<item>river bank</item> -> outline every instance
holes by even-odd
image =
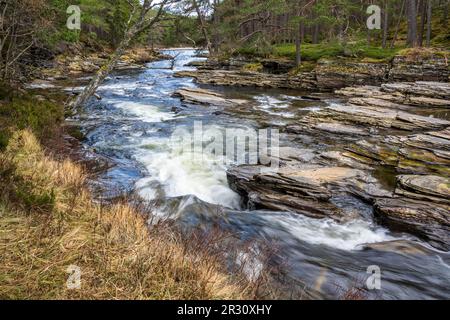
[[[359,85],[379,85],[390,82],[406,82],[423,81],[448,82],[450,75],[448,60],[450,53],[441,50],[425,49],[410,49],[396,56],[388,62],[346,58],[342,57],[325,58],[312,65],[308,64],[310,70],[296,69],[292,62],[280,59],[251,59],[244,57],[236,57],[225,60],[210,59],[205,62],[194,63],[198,70],[181,72],[176,75],[182,77],[194,77],[199,83],[216,85],[273,88],[279,88],[330,92],[345,87]]]
[[[0,153],[2,184],[2,196],[0,200],[0,214],[2,258],[0,288],[0,296],[5,299],[238,299],[246,297],[246,290],[232,281],[219,263],[220,256],[209,251],[206,245],[195,244],[194,239],[185,240],[169,225],[154,226],[150,234],[142,209],[127,202],[103,205],[93,199],[86,187],[86,174],[75,164],[67,160],[59,162],[44,154],[39,143],[30,131],[18,131],[13,136],[5,152]]]
[[[74,92],[62,90],[66,81],[85,81],[96,68],[86,70],[66,64],[71,58],[67,57],[63,60],[57,59],[53,67],[42,69],[43,79],[36,79],[21,90],[2,86],[0,98],[0,182],[2,193],[0,200],[0,213],[2,260],[0,268],[0,296],[6,299],[202,299],[249,299],[255,297],[257,284],[249,280],[238,270],[234,270],[232,276],[225,266],[231,255],[246,248],[229,246],[226,256],[213,248],[225,235],[217,233],[207,241],[194,230],[182,232],[173,224],[164,222],[148,225],[153,215],[152,208],[136,197],[126,193],[105,202],[95,188],[96,178],[115,165],[111,159],[83,146],[83,136],[78,126],[74,126],[65,118],[72,116],[64,110],[64,103]],[[133,59],[124,58],[117,71],[142,70],[147,62],[173,57],[138,50]],[[83,59],[82,65],[100,65],[102,61],[92,62],[96,54]],[[135,49],[126,55],[132,56]],[[61,72],[68,76],[59,76]]]
[[[154,214],[151,206],[144,204],[136,197],[124,194],[119,198],[103,201],[92,191],[94,181],[112,165],[107,158],[85,148],[80,141],[72,137],[64,121],[64,105],[56,103],[61,93],[37,91],[25,93],[8,89],[0,95],[0,124],[2,143],[0,147],[0,246],[2,253],[2,263],[0,267],[0,296],[4,299],[157,299],[180,300],[248,299],[255,298],[259,283],[250,281],[238,269],[231,273],[225,266],[231,255],[244,251],[244,247],[228,247],[224,252],[213,249],[226,235],[217,233],[206,240],[197,231],[181,232],[178,227],[169,222],[150,223]]]

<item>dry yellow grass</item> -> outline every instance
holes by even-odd
[[[0,186],[1,190],[0,209],[0,298],[7,299],[234,299],[247,298],[248,290],[235,282],[222,270],[217,258],[208,255],[202,250],[195,252],[181,243],[179,235],[169,227],[162,225],[149,230],[144,217],[127,204],[118,204],[105,207],[93,201],[85,186],[85,177],[79,167],[69,161],[58,162],[45,155],[32,133],[25,130],[16,133],[4,153],[0,154]],[[66,270],[71,264],[81,268],[81,289],[69,290],[66,285],[69,275]]]

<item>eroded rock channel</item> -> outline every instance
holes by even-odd
[[[450,250],[450,185],[449,172],[450,120],[418,114],[414,111],[435,107],[450,108],[450,83],[416,82],[387,84],[380,87],[348,87],[335,92],[351,99],[341,103],[329,103],[326,107],[311,112],[283,130],[292,135],[310,134],[319,137],[325,133],[328,139],[345,140],[345,136],[351,139],[337,150],[321,152],[308,156],[308,150],[281,147],[279,161],[283,168],[261,173],[260,165],[252,166],[247,165],[230,168],[227,173],[229,183],[234,190],[243,196],[251,208],[293,212],[315,218],[331,218],[338,221],[345,221],[352,218],[331,202],[332,194],[349,193],[373,205],[380,220],[392,227],[410,231],[427,240],[435,247],[446,251]],[[395,190],[386,190],[372,174],[376,166],[391,166],[397,174]],[[191,103],[204,103],[206,91],[202,90],[195,96],[180,90],[178,94]],[[242,103],[225,103],[229,100],[215,101],[211,100],[211,104],[232,107]],[[398,135],[392,135],[390,128],[399,130]],[[211,97],[217,98],[216,93],[210,92]]]
[[[103,100],[93,99],[87,108],[73,120],[79,124],[86,137],[84,147],[105,157],[115,163],[98,179],[105,189],[122,191],[133,189],[155,206],[154,212],[159,216],[176,220],[184,227],[196,226],[206,230],[218,226],[231,232],[244,241],[256,240],[254,263],[247,268],[249,273],[258,273],[262,267],[258,257],[269,248],[277,252],[269,263],[283,269],[284,281],[299,289],[307,286],[316,297],[335,298],[339,295],[337,287],[352,287],[358,279],[365,278],[368,266],[379,265],[383,272],[383,292],[367,292],[370,298],[447,298],[450,278],[450,217],[449,189],[450,183],[450,85],[432,78],[415,81],[395,81],[383,84],[357,82],[334,93],[316,91],[316,78],[294,80],[307,86],[310,90],[270,89],[267,81],[264,89],[251,87],[255,81],[264,81],[245,72],[249,87],[234,86],[239,80],[239,71],[201,69],[200,74],[188,63],[205,64],[204,59],[196,59],[194,50],[168,51],[163,53],[177,56],[174,69],[167,68],[171,61],[152,62],[147,70],[123,71],[111,77],[98,91]],[[196,151],[182,153],[171,144],[172,133],[180,128],[191,132],[198,121],[206,128],[217,130],[255,130],[274,127],[280,131],[280,146],[276,161],[280,166],[272,170],[265,165],[268,159],[259,159],[259,164],[224,164],[206,154],[207,162],[195,161]],[[212,80],[216,86],[197,84],[195,80]],[[271,80],[284,81],[282,74],[266,76]]]

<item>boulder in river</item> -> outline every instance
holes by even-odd
[[[338,220],[342,217],[342,213],[340,209],[329,202],[331,194],[320,182],[309,177],[299,175],[291,170],[283,170],[277,173],[261,173],[262,166],[241,166],[229,169],[227,175],[231,188],[243,196],[248,202],[248,206],[257,209],[267,209],[294,212],[315,218],[321,218],[330,217]]]

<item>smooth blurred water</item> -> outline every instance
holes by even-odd
[[[177,78],[173,76],[175,71],[192,69],[184,65],[197,59],[194,50],[170,50],[163,53],[176,56],[174,70],[170,69],[171,61],[161,61],[149,64],[147,70],[122,72],[115,75],[97,90],[104,100],[93,100],[79,117],[87,137],[86,146],[111,159],[116,164],[99,178],[106,189],[121,192],[134,189],[145,199],[159,203],[155,210],[157,216],[174,218],[185,226],[200,226],[206,230],[213,225],[217,225],[236,234],[243,240],[256,239],[264,246],[277,247],[277,253],[271,263],[280,264],[293,285],[297,280],[324,298],[337,298],[340,288],[364,285],[369,265],[379,265],[382,271],[382,291],[368,291],[369,298],[400,299],[419,299],[450,298],[450,257],[448,253],[437,252],[410,235],[395,234],[373,222],[372,207],[346,194],[332,200],[344,209],[353,212],[358,218],[346,224],[339,224],[330,220],[317,220],[285,212],[249,211],[241,209],[239,196],[229,188],[226,175],[227,166],[210,155],[203,161],[195,161],[197,154],[174,151],[171,138],[173,131],[182,128],[191,131],[195,121],[202,121],[203,125],[222,130],[227,128],[254,129],[292,124],[310,111],[324,107],[324,103],[304,100],[299,92],[283,90],[262,90],[243,88],[213,88],[232,98],[248,99],[249,103],[240,108],[224,111],[210,106],[186,106],[171,95],[179,88],[198,86],[189,78]],[[282,145],[326,151],[334,141],[318,140],[313,137],[282,135]],[[257,273],[258,262],[251,268]]]

